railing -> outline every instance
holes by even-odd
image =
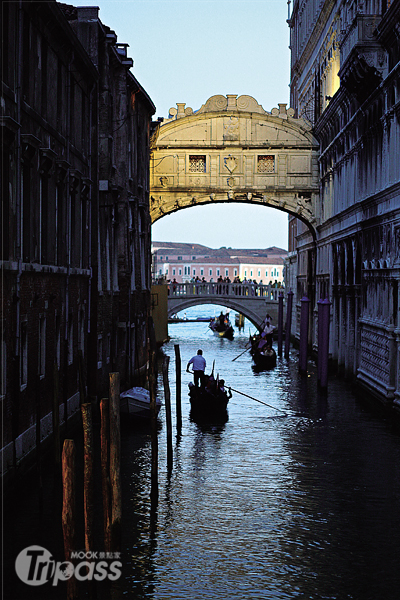
[[[263,285],[265,284],[247,283],[201,282],[177,283],[171,282],[168,286],[168,294],[170,298],[186,297],[193,296],[222,296],[239,297],[251,299],[261,298],[265,301],[278,301],[279,292],[283,292],[284,288],[273,284]]]
[[[380,19],[380,15],[368,15],[358,14],[348,26],[342,36],[340,52],[341,53],[340,62],[342,66],[343,66],[354,48],[361,45],[375,43],[377,46],[377,41],[373,33]],[[371,47],[367,50],[371,51]]]

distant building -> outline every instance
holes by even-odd
[[[215,281],[220,277],[224,278],[228,277],[232,281],[237,277],[241,279],[252,279],[265,284],[278,282],[282,284],[284,280],[283,266],[287,251],[275,247],[264,249],[239,249],[225,248],[215,249],[199,245],[173,243],[153,242],[153,276],[156,280],[161,277],[167,280],[175,280],[180,283],[185,282],[197,277]]]

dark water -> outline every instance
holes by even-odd
[[[157,513],[150,515],[150,433],[134,427],[123,427],[123,528],[122,577],[108,588],[105,582],[97,585],[98,597],[167,600],[321,599],[392,600],[400,598],[399,554],[400,550],[400,434],[386,419],[354,396],[345,383],[331,376],[327,396],[318,395],[314,365],[310,362],[308,378],[299,378],[296,352],[287,360],[281,358],[273,372],[253,373],[249,353],[231,362],[245,347],[249,334],[247,321],[245,332],[231,341],[214,338],[204,323],[176,324],[170,326],[171,341],[163,350],[171,359],[169,370],[173,417],[174,468],[170,477],[167,471],[165,422],[159,430],[159,501]],[[204,428],[190,421],[187,385],[192,377],[184,371],[187,362],[200,346],[210,368],[215,358],[215,370],[230,386],[281,410],[275,410],[235,392],[230,402],[228,423]],[[58,494],[49,484],[45,491],[46,516],[38,512],[36,501],[20,498],[20,507],[26,507],[21,520],[5,540],[9,558],[28,542],[60,548]],[[174,344],[179,344],[182,358],[182,436],[177,440],[175,427]],[[19,584],[7,598],[65,598],[64,587],[46,588],[46,594]],[[197,307],[186,314],[214,314],[214,307]],[[26,513],[30,504],[31,519]]]

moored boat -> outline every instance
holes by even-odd
[[[212,318],[210,317],[200,317],[192,319],[175,317],[171,317],[169,318],[168,319],[168,323],[184,323],[205,322],[210,322]]]
[[[121,414],[127,414],[141,418],[150,418],[151,414],[150,407],[150,392],[144,388],[140,387],[134,387],[124,392],[120,393],[120,410]],[[160,410],[162,403],[157,397],[156,402],[156,409],[157,415]]]

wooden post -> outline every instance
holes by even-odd
[[[53,381],[54,383],[53,388],[54,392],[53,397],[53,405],[52,418],[53,434],[54,456],[54,461],[58,475],[61,461],[60,452],[60,422],[59,399],[59,371],[57,365],[55,361],[53,373],[54,375]]]
[[[178,344],[174,345],[175,353],[175,360],[176,382],[176,423],[178,435],[181,433],[182,425],[181,396],[181,363],[180,348]]]
[[[317,363],[318,383],[322,389],[327,389],[328,379],[329,346],[330,311],[331,302],[326,298],[325,300],[319,300],[318,303],[318,365]]]
[[[309,309],[310,301],[307,297],[303,297],[301,300],[300,333],[299,356],[299,370],[301,374],[306,374],[307,370],[308,339],[309,319]]]
[[[155,353],[150,351],[149,362],[149,379],[151,426],[151,446],[152,450],[151,473],[151,506],[153,512],[158,505],[158,445],[157,422],[156,399],[156,395],[154,371]]]
[[[285,350],[284,354],[285,358],[289,358],[290,346],[291,329],[292,317],[292,313],[293,293],[290,289],[287,295],[286,327],[285,336]]]
[[[280,357],[282,356],[283,338],[283,305],[284,295],[282,291],[278,293],[278,356]]]
[[[110,403],[109,407],[110,429],[110,471],[111,493],[111,550],[119,550],[121,545],[121,491],[120,468],[121,441],[120,436],[120,378],[119,373],[110,373]]]
[[[81,407],[83,426],[84,452],[84,513],[85,535],[85,551],[89,552],[94,550],[93,529],[93,488],[94,484],[93,471],[93,440],[92,417],[92,408],[90,403],[83,403]]]
[[[167,465],[168,471],[171,471],[173,466],[172,432],[171,413],[170,390],[168,376],[169,356],[165,356],[163,363],[163,381],[164,385],[165,407],[166,416],[167,438]]]
[[[75,446],[74,441],[70,439],[66,439],[63,446],[62,459],[63,502],[62,511],[62,525],[64,541],[64,548],[65,560],[71,562],[71,555],[72,551],[76,550],[75,545],[75,524],[76,520],[75,501]],[[67,600],[75,600],[77,597],[77,586],[75,576],[73,575],[67,581]]]
[[[109,434],[110,430],[109,423],[109,398],[103,398],[100,403],[101,425],[101,462],[102,484],[103,508],[104,540],[104,547],[106,552],[110,552],[111,548],[110,530],[111,516],[111,495],[109,461]]]

